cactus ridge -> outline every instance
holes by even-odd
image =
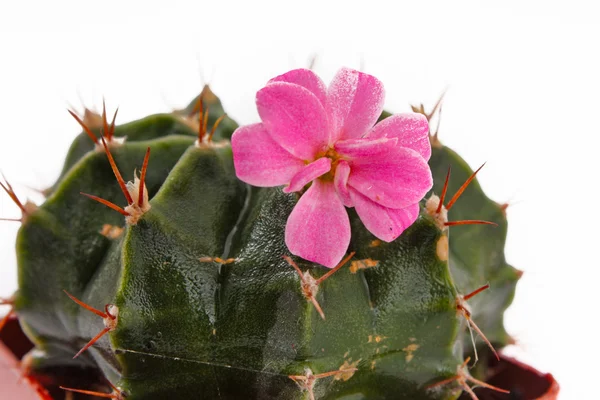
[[[511,340],[503,327],[502,314],[511,302],[520,273],[506,262],[503,254],[507,225],[504,208],[486,197],[475,177],[482,167],[473,172],[462,158],[439,142],[437,131],[432,135],[432,155],[430,161],[435,186],[421,205],[420,217],[398,239],[387,244],[377,239],[364,227],[353,208],[349,211],[352,234],[347,257],[328,273],[316,264],[289,255],[284,239],[285,221],[299,198],[278,188],[252,188],[236,178],[229,139],[238,124],[225,115],[221,102],[208,87],[184,109],[116,126],[116,110],[109,124],[104,103],[102,115],[86,120],[69,111],[84,130],[72,144],[57,182],[45,192],[49,198],[38,208],[21,203],[8,183],[1,186],[23,212],[17,243],[20,287],[11,302],[22,326],[37,348],[27,356],[30,370],[47,372],[58,365],[100,369],[109,383],[104,393],[64,386],[64,390],[116,399],[206,398],[307,399],[456,399],[463,390],[476,400],[468,382],[502,392],[501,388],[484,384],[489,358]],[[441,100],[429,114],[423,108],[412,108],[431,119],[440,109]],[[126,183],[120,172],[134,173],[134,181]],[[444,207],[447,193],[455,193]],[[466,368],[472,358],[476,366]],[[473,329],[482,340],[475,340]]]

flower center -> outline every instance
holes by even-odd
[[[322,157],[326,157],[332,160],[331,168],[329,172],[319,177],[322,181],[327,182],[333,182],[335,175],[336,169],[339,162],[344,159],[332,148],[329,148],[324,152],[319,153],[316,158],[318,159]]]

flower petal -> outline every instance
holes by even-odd
[[[398,146],[410,148],[418,152],[425,160],[429,160],[431,153],[431,148],[429,136],[429,127],[427,119],[424,115],[417,113],[406,113],[402,114],[396,114],[389,117],[378,123],[365,137],[370,139],[389,138],[398,138]]]
[[[410,149],[396,146],[391,148],[385,153],[377,156],[355,159],[350,163],[351,171],[348,181],[348,185],[354,188],[367,197],[385,207],[398,209],[406,207],[420,201],[433,184],[431,172],[427,163],[420,154]]]
[[[313,93],[325,107],[327,97],[326,92],[327,88],[323,81],[312,71],[308,69],[296,69],[278,76],[270,80],[268,84],[275,82],[286,82],[296,84],[304,87]]]
[[[300,199],[290,215],[287,222],[285,234],[285,242],[291,253],[310,261],[318,263],[330,268],[335,267],[345,254],[350,241],[350,221],[344,206],[337,195],[333,183],[316,180]]]
[[[255,186],[268,187],[286,184],[291,180],[293,176],[303,169],[305,165],[303,161],[293,156],[276,143],[270,136],[262,123],[239,127],[233,134],[231,141],[234,165],[237,177],[241,180]]]
[[[382,83],[373,76],[343,67],[335,76],[327,92],[327,111],[330,122],[330,128],[333,136],[330,144],[340,139],[349,139],[362,137],[374,125],[382,112],[385,95]]]
[[[311,91],[299,85],[285,82],[273,82],[262,89],[257,93],[256,100],[258,112],[266,128],[275,142],[292,154],[300,159],[313,161],[318,152],[324,149],[329,140],[327,118],[323,106],[319,100]]]
[[[390,242],[394,240],[417,219],[420,210],[419,203],[416,203],[407,207],[399,209],[393,209],[384,207],[372,201],[355,190],[350,188],[350,195],[355,205],[356,212],[367,229],[375,236],[383,241]]]
[[[376,157],[388,153],[391,149],[397,145],[397,138],[383,138],[371,140],[363,139],[353,139],[337,141],[333,148],[342,156],[353,158]]]
[[[331,158],[322,157],[317,160],[307,165],[291,179],[289,186],[282,190],[286,193],[294,192],[301,190],[306,185],[315,179],[330,171],[331,167]]]
[[[351,200],[347,185],[349,175],[351,171],[350,166],[347,161],[342,160],[338,162],[334,178],[334,184],[336,191],[342,202],[346,207],[353,207],[354,205],[352,200]]]

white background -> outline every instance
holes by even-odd
[[[442,91],[448,87],[440,132],[441,141],[457,150],[474,168],[487,160],[479,181],[494,200],[513,203],[508,210],[510,225],[506,252],[509,262],[525,272],[512,307],[505,316],[508,329],[519,341],[508,352],[544,371],[552,372],[562,385],[561,399],[596,398],[598,334],[592,326],[598,315],[597,285],[600,263],[598,255],[598,147],[600,99],[599,14],[592,2],[513,1],[345,2],[303,0],[294,2],[166,2],[161,6],[152,1],[46,1],[0,2],[0,167],[22,196],[40,200],[26,187],[45,188],[57,177],[67,146],[80,129],[65,110],[68,105],[98,107],[105,96],[110,112],[120,105],[119,123],[186,104],[207,81],[222,99],[229,114],[243,124],[257,121],[253,95],[270,78],[293,68],[307,66],[311,55],[318,54],[315,69],[327,83],[340,66],[358,67],[382,80],[387,90],[387,108],[396,112],[407,111],[410,102],[432,105]],[[9,296],[16,288],[14,239],[18,223],[3,222],[0,226],[0,296]],[[19,217],[19,212],[6,195],[0,193],[0,217]]]

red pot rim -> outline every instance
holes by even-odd
[[[20,328],[16,319],[13,319],[8,321],[0,336],[0,390],[3,398],[26,400],[53,400],[47,390],[33,377],[24,375],[20,365],[20,360],[15,353],[15,349],[11,348],[11,337],[21,341],[14,332],[16,327],[20,333]]]

